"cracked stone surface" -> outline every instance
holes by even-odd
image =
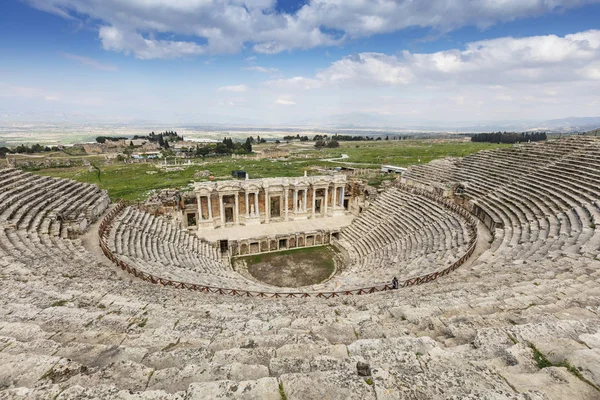
[[[71,207],[83,219],[88,208],[103,215],[101,192],[69,181],[59,182],[10,169],[0,171],[0,399],[121,399],[134,400],[247,399],[280,399],[282,390],[288,399],[514,399],[525,400],[600,399],[600,185],[600,141],[588,138],[572,138],[542,144],[520,145],[501,152],[483,152],[466,158],[411,167],[404,178],[412,186],[442,188],[449,182],[463,182],[471,202],[495,215],[505,226],[493,228],[494,240],[459,269],[433,282],[383,293],[327,299],[266,299],[219,296],[149,284],[115,267],[97,250],[99,220],[91,221],[87,234],[73,236],[72,226],[63,227],[51,216],[56,207]],[[430,230],[407,242],[374,246],[368,259],[391,260],[397,252],[409,251],[407,246],[440,245],[436,240],[453,238]],[[372,262],[363,275],[392,273],[393,264]],[[369,364],[371,376],[358,376],[357,362]],[[152,241],[144,237],[138,250],[152,250]],[[215,270],[212,279],[225,279],[228,275]],[[30,182],[29,186],[12,187],[11,182]],[[175,252],[175,241],[163,248]],[[536,350],[544,357],[544,363],[537,359]]]

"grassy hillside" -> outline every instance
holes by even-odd
[[[92,162],[100,171],[92,167],[81,166],[65,168],[53,168],[43,169],[33,172],[43,175],[75,179],[84,182],[98,184],[101,188],[106,189],[113,200],[121,198],[134,201],[144,199],[152,190],[172,187],[177,188],[184,188],[193,181],[207,180],[207,178],[193,178],[196,171],[207,170],[218,179],[231,179],[231,169],[245,169],[252,178],[261,178],[286,176],[291,177],[303,175],[305,170],[309,170],[313,167],[333,167],[344,165],[325,161],[321,159],[338,157],[346,153],[349,157],[344,162],[361,163],[360,168],[378,168],[382,164],[391,164],[401,166],[407,166],[449,156],[465,156],[484,149],[489,149],[505,146],[496,144],[430,140],[414,141],[381,141],[369,142],[342,142],[339,148],[333,149],[317,150],[309,144],[300,145],[295,143],[281,145],[291,150],[292,156],[288,161],[280,161],[245,159],[234,159],[228,157],[193,160],[199,165],[193,165],[182,171],[164,172],[152,164],[107,164],[97,159]]]

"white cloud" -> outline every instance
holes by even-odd
[[[116,71],[117,67],[113,65],[109,64],[102,63],[94,59],[87,57],[69,53],[61,53],[62,56],[66,58],[77,62],[81,64],[89,67],[95,69],[105,71]]]
[[[276,68],[268,68],[256,65],[251,66],[242,68],[245,70],[258,72],[262,73],[273,74],[278,72],[280,71]]]
[[[430,120],[459,121],[540,118],[549,119],[570,116],[597,115],[597,94],[600,89],[600,30],[591,30],[563,36],[550,35],[519,38],[508,37],[469,43],[465,47],[430,53],[403,52],[398,55],[375,53],[362,53],[341,58],[311,75],[267,80],[258,89],[277,99],[289,100],[293,94],[294,114],[311,115],[346,115],[367,124],[376,123],[386,116],[397,124]],[[361,113],[369,116],[362,120]]]
[[[144,38],[141,34],[119,29],[113,26],[102,26],[99,31],[99,35],[104,49],[122,52],[126,54],[133,53],[137,59],[154,59],[158,58],[165,59],[187,56],[201,55],[206,53],[206,47],[192,42],[180,41],[157,40]]]
[[[502,85],[518,83],[574,81],[600,79],[600,30],[591,30],[561,37],[553,35],[518,38],[508,37],[469,43],[464,50],[453,49],[432,53],[412,53],[405,51],[400,57],[378,53],[363,53],[346,57],[334,62],[327,68],[317,73],[314,78],[298,77],[268,81],[268,86],[286,89],[295,88],[312,89],[334,84],[356,86],[362,83],[389,86],[420,84],[460,83],[466,85],[481,84],[493,89],[502,89]]]
[[[104,98],[88,93],[83,93],[76,91],[59,91],[47,88],[26,86],[12,84],[0,82],[0,99],[6,99],[5,107],[11,107],[13,103],[23,101],[27,104],[39,104],[39,102],[57,105],[59,103],[68,107],[65,111],[71,110],[74,105],[79,106],[100,106],[104,104]],[[30,111],[30,108],[25,108],[25,111]]]
[[[323,82],[322,80],[302,77],[294,77],[292,78],[271,80],[266,82],[267,86],[274,88],[285,89],[302,89],[307,90],[317,88],[322,86]]]
[[[15,85],[0,82],[0,97],[15,98],[34,98],[43,99],[49,101],[56,101],[60,98],[56,93],[52,93],[48,91],[41,88],[32,87]]]
[[[275,103],[275,104],[280,105],[288,106],[297,104],[293,101],[287,98],[281,97],[283,98],[278,98]]]
[[[222,53],[234,53],[247,46],[259,53],[271,54],[294,49],[307,49],[319,46],[336,45],[349,39],[396,31],[410,27],[424,27],[443,32],[467,25],[486,27],[493,24],[598,2],[599,0],[434,0],[428,1],[396,0],[310,0],[294,14],[275,12],[275,0],[192,0],[182,1],[160,0],[25,0],[34,7],[67,18],[80,18],[84,16],[100,23],[99,36],[104,49],[136,55],[140,59],[167,58]],[[176,35],[184,35],[194,40],[178,40]]]
[[[234,92],[238,93],[245,92],[249,89],[248,88],[246,85],[236,85],[234,86],[229,86],[219,87],[217,90],[221,92]]]

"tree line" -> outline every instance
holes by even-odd
[[[283,137],[283,140],[287,141],[298,140],[302,142],[308,141],[311,140],[307,137],[309,136],[301,136],[298,134],[295,136],[291,135],[287,135]]]
[[[102,144],[106,142],[107,141],[113,141],[113,142],[122,140],[126,140],[129,138],[127,137],[121,137],[103,136],[99,136],[95,139],[97,143],[101,143]]]
[[[224,138],[222,142],[216,144],[202,145],[196,145],[195,149],[189,150],[197,156],[221,155],[242,154],[248,154],[252,153],[252,143],[258,141],[250,136],[245,142],[235,142],[230,138]],[[261,140],[259,136],[258,140]]]
[[[474,134],[471,138],[472,142],[504,143],[512,144],[516,143],[544,141],[547,140],[547,136],[546,132],[519,133],[509,132],[498,132],[494,133],[484,133]]]
[[[167,131],[156,134],[153,132],[146,136],[134,135],[133,140],[139,139],[148,140],[149,142],[156,143],[163,149],[169,149],[170,147],[169,142],[173,142],[184,141],[183,135],[179,136],[176,131]]]
[[[31,154],[44,152],[61,151],[57,146],[45,146],[38,144],[34,144],[30,146],[23,144],[17,146],[12,148],[4,147],[0,147],[0,157],[4,157],[8,154]]]
[[[325,138],[323,139],[319,139],[315,141],[315,148],[335,148],[339,147],[339,142],[333,138],[329,139]]]

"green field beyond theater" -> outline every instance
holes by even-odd
[[[184,188],[193,181],[205,180],[208,178],[195,178],[194,174],[199,171],[207,170],[217,179],[231,179],[231,170],[245,169],[251,178],[286,177],[300,176],[316,167],[335,167],[344,165],[377,169],[383,164],[391,164],[404,167],[446,157],[462,157],[482,150],[508,146],[495,144],[465,142],[461,140],[422,140],[388,141],[340,142],[340,148],[317,150],[310,146],[298,146],[294,143],[279,145],[290,150],[291,155],[289,160],[247,159],[234,159],[230,157],[223,157],[191,160],[197,165],[192,165],[181,171],[163,171],[151,163],[130,164],[116,163],[105,164],[97,155],[92,162],[101,172],[92,167],[84,166],[41,169],[33,172],[43,175],[74,179],[82,182],[98,184],[102,189],[106,189],[113,200],[120,199],[136,201],[146,198],[152,190],[167,188]],[[349,157],[343,160],[344,163],[323,161],[323,159],[339,157],[345,153]],[[385,177],[370,181],[371,185],[380,183]],[[273,144],[256,146],[254,150],[260,150]],[[391,175],[387,179],[391,179],[395,176]]]

